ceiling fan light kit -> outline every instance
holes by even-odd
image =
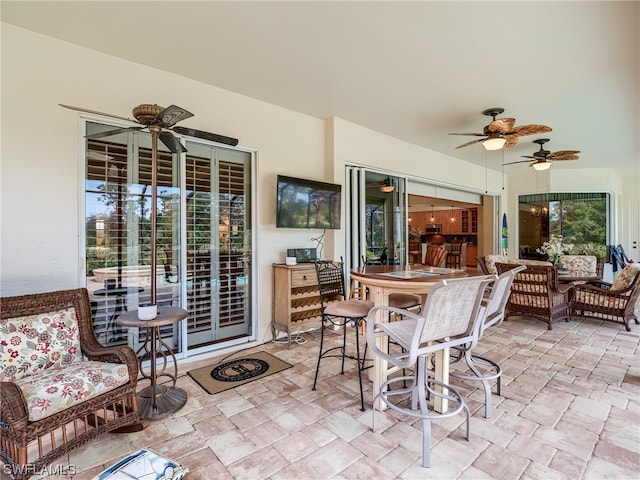
[[[492,137],[494,138],[489,138],[483,142],[482,142],[485,149],[489,151],[498,150],[502,149],[506,142],[506,139],[501,137]]]
[[[551,166],[551,163],[546,161],[540,161],[532,164],[532,166],[535,170],[540,171],[548,170]]]
[[[380,188],[381,191],[385,193],[390,193],[394,191],[395,187],[392,183],[390,177],[387,177],[384,182],[382,186]]]

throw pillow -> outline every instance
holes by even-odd
[[[610,289],[611,291],[615,291],[626,290],[631,284],[637,275],[640,271],[640,264],[636,263],[631,263],[626,265],[619,275],[616,278]]]

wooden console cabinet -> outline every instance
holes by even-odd
[[[273,264],[274,281],[273,296],[274,294],[273,309],[272,333],[275,340],[278,332],[286,332],[289,349],[291,345],[291,335],[319,328],[321,324],[321,306],[314,263],[303,263],[291,266],[280,264]]]

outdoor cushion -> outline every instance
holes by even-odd
[[[369,311],[374,305],[373,301],[353,299],[355,300],[350,300],[334,302],[327,305],[324,310],[325,314],[330,315],[351,318],[355,318],[366,317]]]
[[[538,260],[522,259],[511,259],[506,262],[510,264],[527,265],[533,265],[550,266],[554,265],[551,262]],[[503,263],[505,262],[500,262]]]
[[[615,291],[624,290],[629,287],[640,270],[640,264],[636,263],[628,263],[616,278],[610,289],[610,290]]]
[[[558,264],[567,269],[572,270],[588,272],[597,272],[597,257],[592,255],[560,255]]]
[[[0,380],[10,382],[32,375],[41,373],[45,370],[52,368],[59,368],[82,360],[82,354],[80,346],[78,325],[75,309],[71,307],[64,309],[46,313],[5,319],[0,320]]]
[[[608,295],[605,293],[599,293],[592,291],[588,291],[580,289],[576,289],[575,298],[575,302],[581,304],[587,304],[593,307],[605,307],[611,309],[624,309],[628,300],[626,297],[616,297]]]
[[[498,274],[497,269],[495,265],[497,263],[507,263],[507,259],[505,256],[501,255],[490,254],[485,256],[485,262],[487,269],[490,274]]]
[[[129,376],[127,365],[123,364],[91,361],[75,362],[61,368],[49,368],[36,375],[25,376],[13,382],[20,388],[28,407],[29,421],[36,421],[49,416],[57,412],[100,395],[128,382]]]

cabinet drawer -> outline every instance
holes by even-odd
[[[302,270],[295,270],[291,271],[291,286],[294,287],[310,286],[317,285],[317,279],[315,269],[304,269]]]

